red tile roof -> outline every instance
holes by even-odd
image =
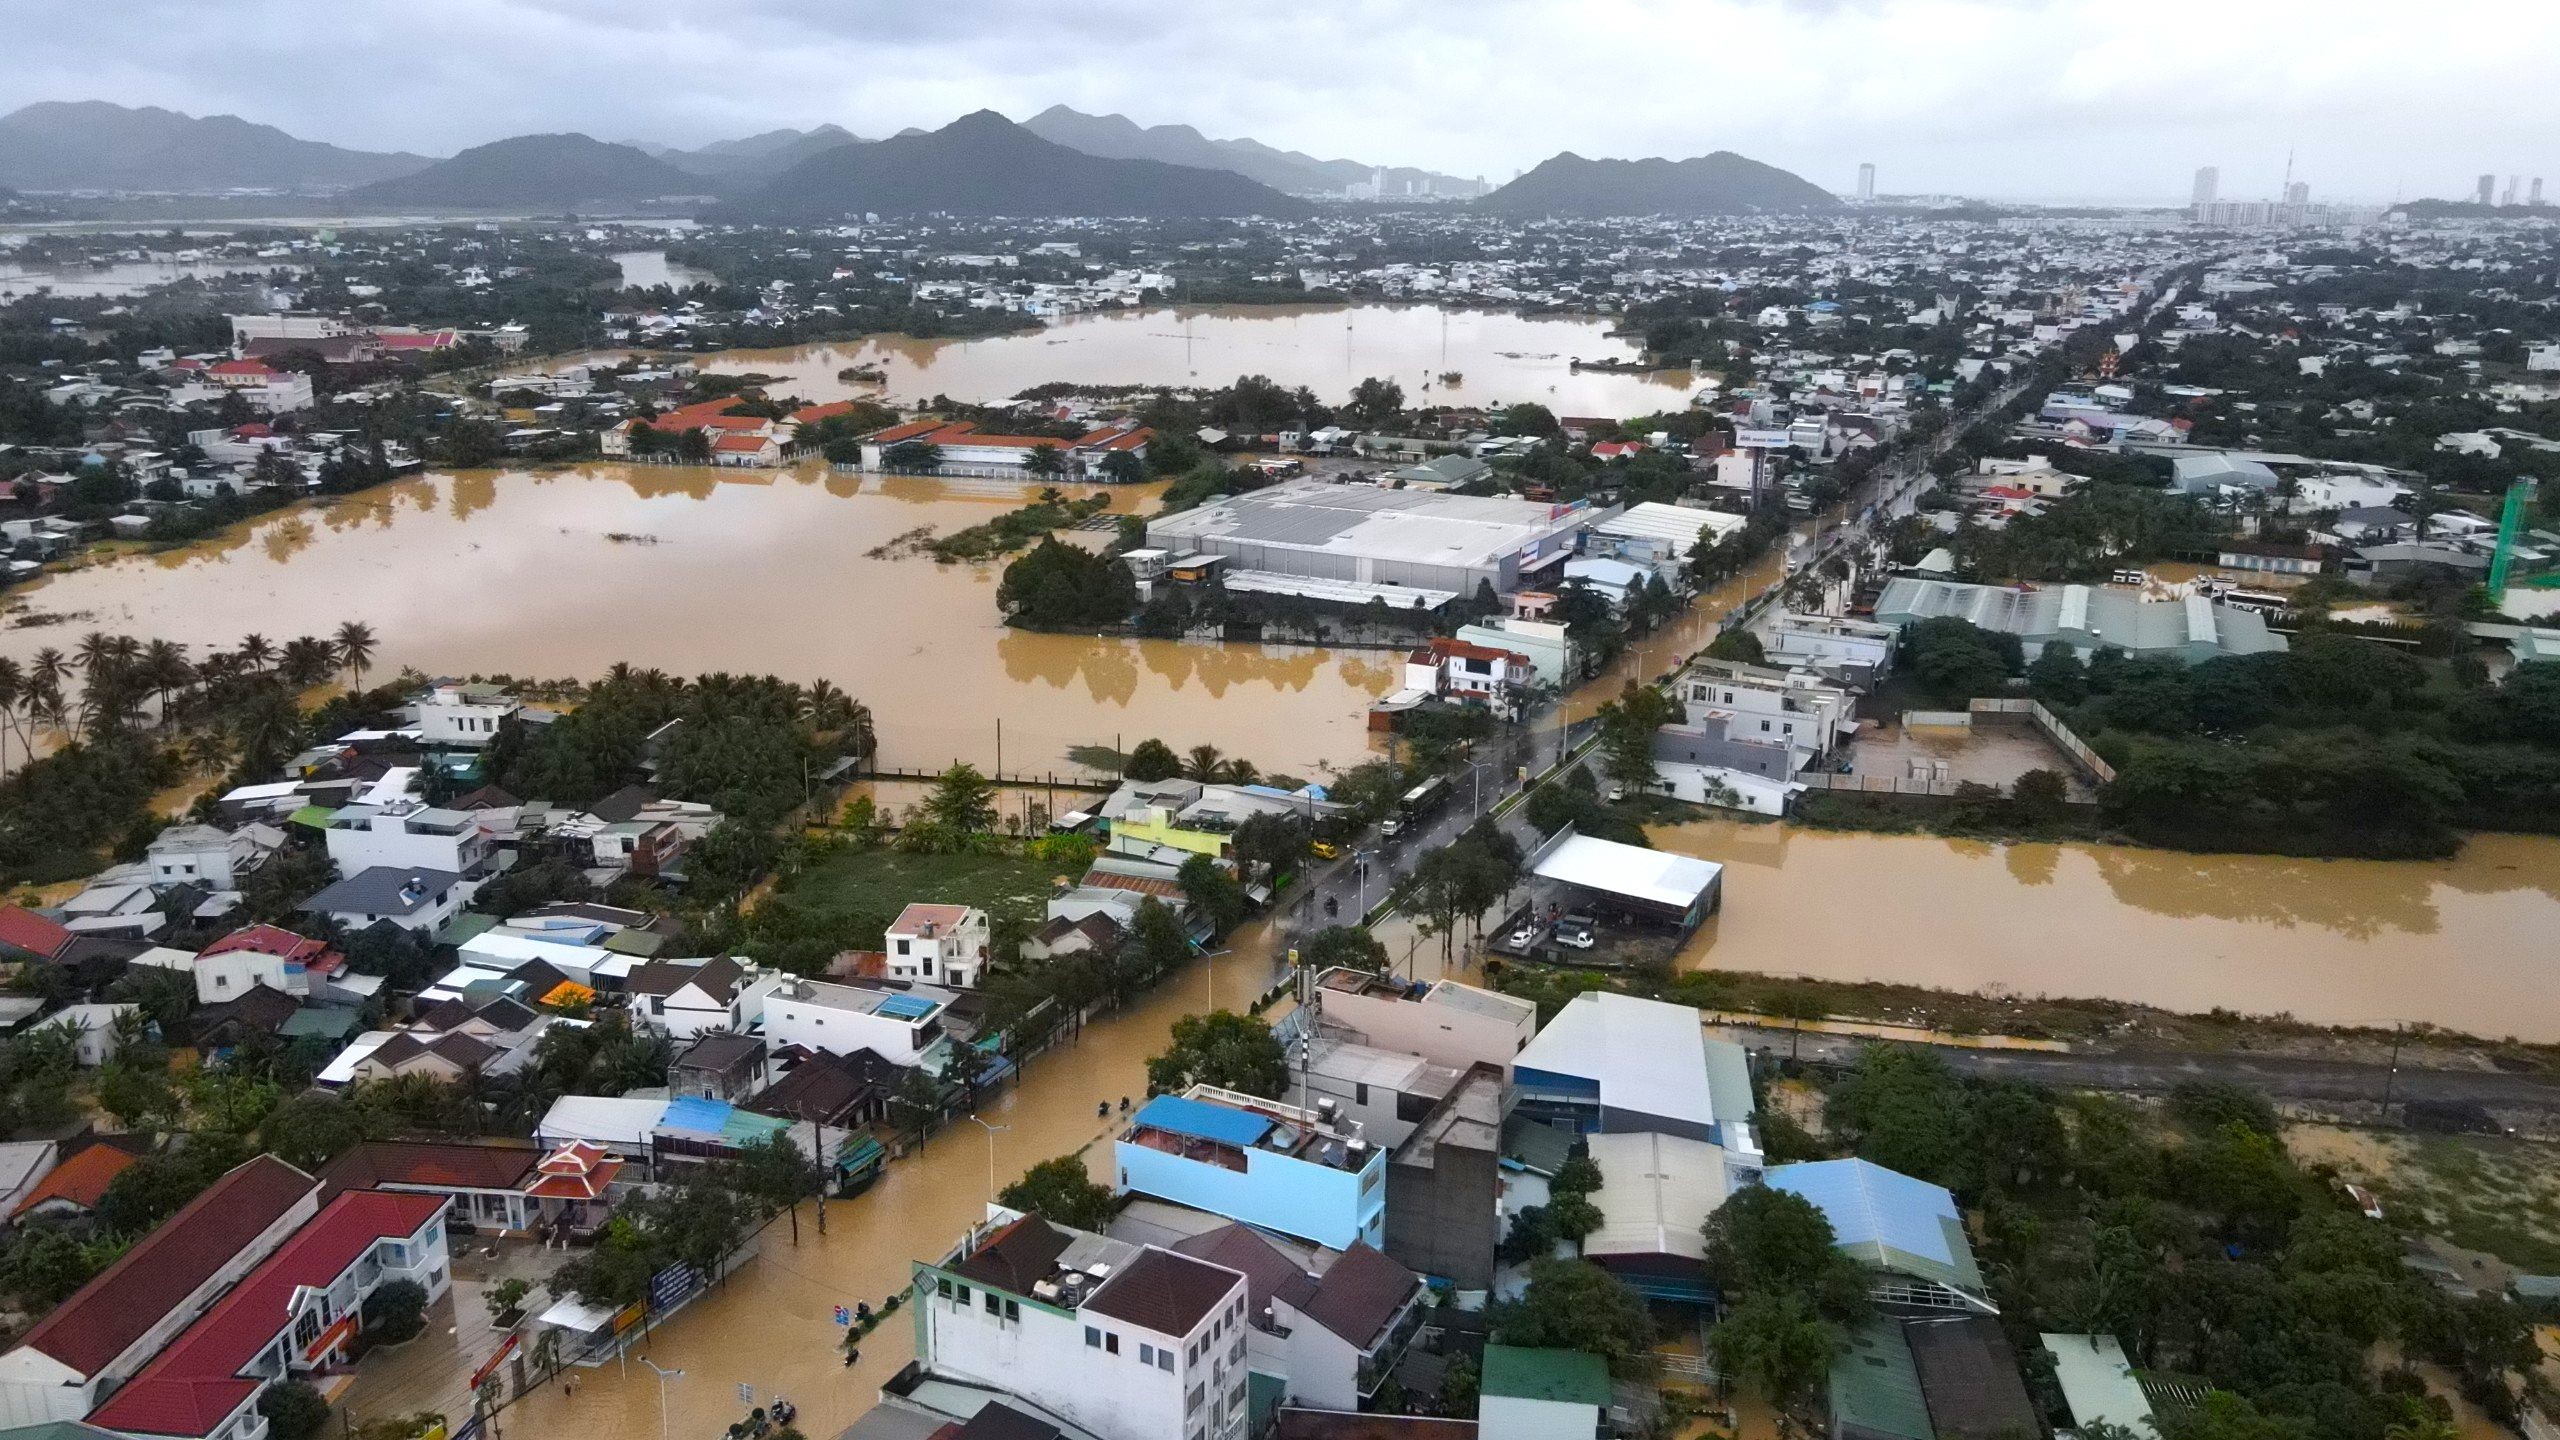
[[[46,958],[56,958],[75,935],[60,924],[18,906],[0,907],[0,945]]]
[[[242,1371],[291,1324],[295,1297],[301,1288],[329,1286],[380,1240],[410,1236],[443,1212],[442,1196],[358,1190],[339,1196],[228,1293],[90,1417],[91,1423],[111,1429],[155,1435],[200,1436],[209,1434],[260,1389],[260,1382],[240,1377]]]
[[[94,1144],[71,1157],[45,1176],[18,1205],[12,1216],[22,1216],[40,1205],[54,1201],[68,1202],[84,1211],[93,1211],[114,1178],[137,1161],[135,1156],[113,1144]]]
[[[209,367],[209,374],[229,376],[266,376],[280,373],[261,361],[253,359],[234,359],[220,362]]]
[[[259,924],[235,930],[201,951],[198,959],[234,952],[249,951],[278,958],[293,964],[300,964],[310,971],[323,974],[333,973],[344,966],[346,958],[331,949],[326,942],[308,938],[270,924]]]
[[[791,413],[788,419],[797,424],[809,424],[851,413],[855,407],[855,402],[849,400],[809,405]]]
[[[654,429],[669,433],[705,427],[742,402],[740,397],[730,396],[680,407],[665,412],[646,422]]]
[[[318,1178],[328,1195],[392,1185],[429,1186],[486,1190],[518,1190],[534,1171],[540,1153],[529,1146],[420,1141],[364,1141],[324,1168]]]
[[[437,349],[450,347],[458,342],[456,332],[449,330],[419,333],[377,333],[372,337],[385,349]]]
[[[1595,458],[1608,459],[1624,455],[1632,455],[1640,452],[1648,447],[1639,442],[1620,441],[1595,444],[1591,448],[1591,453]]]
[[[893,444],[927,435],[942,428],[944,422],[936,418],[925,417],[899,423],[865,437],[868,442],[886,445]]]
[[[738,435],[722,435],[712,443],[714,450],[731,453],[757,453],[773,442],[765,435],[742,434]]]
[[[145,1237],[87,1285],[30,1329],[21,1342],[86,1376],[96,1376],[311,1191],[318,1182],[273,1156],[262,1155],[232,1170]]]

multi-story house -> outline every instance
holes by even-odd
[[[474,812],[447,809],[404,798],[383,804],[354,804],[330,814],[322,839],[340,876],[352,876],[372,868],[442,871],[473,879],[487,871],[492,841]]]
[[[1338,1249],[1363,1241],[1383,1247],[1387,1151],[1366,1138],[1359,1124],[1327,1108],[1304,1108],[1200,1084],[1184,1094],[1158,1096],[1139,1109],[1115,1144],[1117,1187]]]
[[[1733,661],[1701,660],[1692,663],[1678,679],[1676,693],[1693,725],[1707,717],[1726,716],[1723,732],[1728,739],[1785,747],[1796,756],[1795,770],[1827,757],[1854,729],[1854,696],[1808,671],[1791,671]]]
[[[866,1049],[894,1064],[909,1067],[933,1062],[936,1042],[944,1036],[944,1011],[957,994],[939,986],[835,983],[780,974],[761,977],[744,989],[740,1004],[745,1023],[757,1026],[770,1049],[794,1046],[844,1057]]]
[[[983,973],[990,951],[990,927],[987,915],[974,907],[936,904],[908,904],[884,933],[889,978],[967,988],[975,985]]]
[[[502,724],[522,708],[516,697],[501,687],[487,684],[438,683],[416,700],[421,742],[430,746],[481,748],[493,743]]]
[[[1336,967],[1319,976],[1314,1000],[1326,1030],[1343,1030],[1366,1045],[1414,1054],[1439,1065],[1460,1069],[1479,1063],[1493,1064],[1508,1072],[1512,1059],[1537,1032],[1536,1006],[1530,1001],[1453,981],[1412,983],[1362,970]]]
[[[920,1374],[1012,1394],[1100,1440],[1242,1440],[1248,1425],[1247,1281],[1238,1271],[1166,1249],[1134,1245],[998,1209],[940,1261],[915,1263],[916,1368]]]

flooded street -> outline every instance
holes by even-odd
[[[700,361],[706,370],[788,375],[780,390],[817,401],[864,395],[918,405],[940,393],[967,402],[997,402],[1045,382],[1216,387],[1253,373],[1339,404],[1363,377],[1395,379],[1410,405],[1541,403],[1559,415],[1632,416],[1683,407],[1697,382],[1686,370],[1635,374],[1572,370],[1571,361],[1630,360],[1637,355],[1633,342],[1609,336],[1605,322],[1585,317],[1524,317],[1504,312],[1365,303],[1349,307],[1173,307],[1067,316],[1038,330],[969,340],[874,336],[858,342],[727,352]],[[852,366],[879,366],[885,385],[851,385],[837,377]]]
[[[2560,1041],[2560,949],[2529,937],[2560,932],[2560,838],[2479,834],[2447,862],[2388,862],[2194,854],[2116,846],[1984,843],[1928,837],[1804,831],[1781,824],[1702,823],[1649,831],[1658,847],[1725,863],[1724,906],[1682,950],[1682,965],[1846,980],[1872,979],[1970,992],[1995,987],[2022,995],[2104,997],[2195,1013],[2219,1008],[2344,1026],[2426,1022],[2491,1037]]]
[[[880,1299],[907,1284],[910,1259],[936,1257],[981,1215],[989,1195],[989,1132],[965,1120],[939,1132],[920,1153],[891,1164],[879,1184],[856,1201],[830,1203],[828,1235],[816,1234],[813,1204],[800,1207],[801,1244],[792,1246],[788,1219],[764,1232],[760,1257],[662,1328],[625,1376],[611,1366],[580,1374],[576,1396],[551,1385],[500,1415],[500,1432],[543,1440],[612,1440],[656,1433],[659,1421],[659,1383],[638,1361],[647,1355],[686,1376],[667,1384],[668,1432],[679,1440],[708,1440],[743,1414],[737,1386],[755,1385],[760,1403],[781,1393],[802,1407],[801,1428],[814,1437],[834,1434],[872,1405],[878,1386],[912,1357],[912,1330],[905,1312],[890,1317],[863,1342],[861,1365],[848,1371],[835,1347],[842,1333],[831,1323],[832,1307]],[[1269,938],[1255,926],[1231,938],[1228,953],[1177,974],[1161,989],[1113,1019],[1088,1028],[1081,1039],[1032,1058],[1022,1080],[982,1111],[993,1135],[996,1182],[1000,1187],[1040,1160],[1094,1144],[1085,1156],[1096,1179],[1106,1178],[1111,1128],[1095,1117],[1095,1104],[1145,1095],[1145,1060],[1162,1048],[1167,1029],[1181,1014],[1221,1007],[1244,1009],[1274,976]]]
[[[204,545],[95,565],[28,586],[12,595],[0,651],[23,661],[44,645],[68,649],[90,628],[224,647],[255,631],[276,641],[362,619],[383,639],[376,671],[594,678],[619,661],[688,675],[717,670],[830,680],[874,708],[885,765],[938,768],[960,758],[992,767],[999,744],[1008,773],[1067,772],[1069,747],[1161,737],[1181,750],[1205,742],[1268,769],[1313,776],[1320,761],[1354,761],[1364,752],[1366,705],[1400,677],[1395,654],[1292,646],[1208,645],[1024,633],[1001,626],[993,596],[1001,567],[871,558],[865,552],[919,526],[945,533],[990,519],[1029,498],[1020,485],[784,471],[600,465],[546,474],[476,472],[403,481],[328,504],[265,516]],[[1153,508],[1155,486],[1115,490],[1118,508]],[[70,617],[53,624],[19,625],[29,614]]]

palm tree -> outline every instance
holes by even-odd
[[[248,668],[254,671],[265,669],[274,658],[276,653],[271,643],[261,634],[254,632],[243,637],[238,647],[238,654]]]
[[[1194,747],[1186,753],[1185,777],[1204,783],[1217,781],[1222,773],[1222,752],[1213,745],[1203,744]]]
[[[353,688],[361,689],[362,675],[374,656],[377,640],[370,627],[360,622],[350,621],[339,626],[335,636],[335,647],[340,660],[349,670],[353,678]]]
[[[25,672],[14,658],[0,657],[0,773],[5,773],[7,768],[6,734],[17,727],[17,707],[26,694]]]
[[[296,689],[302,689],[326,679],[337,668],[337,652],[330,642],[313,636],[302,636],[286,642],[279,653],[278,671],[288,685]]]
[[[27,684],[27,705],[34,717],[41,721],[58,727],[63,723],[65,712],[63,686],[73,666],[61,650],[54,647],[44,647],[38,651],[31,664]]]
[[[219,775],[225,772],[232,757],[232,748],[229,738],[218,729],[206,729],[194,737],[190,749],[190,762],[196,771],[202,774]]]
[[[102,631],[93,630],[84,635],[76,649],[76,664],[85,673],[94,678],[103,666],[112,665],[115,652],[114,639]]]
[[[138,666],[138,676],[152,691],[158,703],[160,724],[165,727],[170,721],[170,699],[172,692],[183,689],[193,678],[193,670],[179,644],[163,639],[153,639],[143,653]]]

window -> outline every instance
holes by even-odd
[[[1021,1317],[1018,1301],[1009,1298],[1004,1301],[1003,1312],[1003,1317],[1006,1321],[1018,1323]]]
[[[1156,1359],[1156,1349],[1150,1344],[1142,1342],[1139,1347],[1139,1358],[1143,1366],[1154,1366]]]
[[[1173,1371],[1173,1356],[1171,1350],[1158,1350],[1156,1360],[1157,1368],[1168,1373]]]
[[[1366,1082],[1355,1082],[1355,1104],[1365,1108],[1370,1102],[1369,1087]]]
[[[983,1293],[984,1310],[991,1314],[1001,1314],[1001,1298],[996,1292],[988,1291]]]
[[[1244,1338],[1239,1336],[1233,1344],[1228,1355],[1229,1364],[1240,1362],[1244,1355],[1246,1346]]]
[[[935,1282],[937,1294],[943,1298],[950,1298],[953,1293],[952,1282],[947,1278],[937,1277]],[[1097,1333],[1088,1326],[1087,1333],[1089,1337]]]
[[[321,1317],[317,1311],[305,1310],[296,1319],[293,1331],[293,1346],[297,1350],[307,1347],[317,1338],[322,1328]]]
[[[971,1303],[972,1297],[972,1290],[966,1283],[956,1287],[956,1298],[959,1305],[965,1307]]]
[[[1760,722],[1760,730],[1764,733],[1771,731],[1771,723],[1765,719]]]
[[[1104,1338],[1104,1349],[1107,1354],[1116,1355],[1120,1353],[1119,1337],[1115,1334],[1105,1333]]]

